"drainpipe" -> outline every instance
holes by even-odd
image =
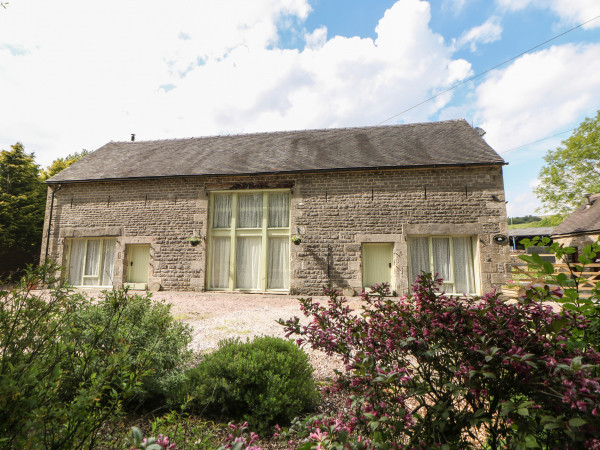
[[[53,211],[54,200],[55,198],[55,193],[61,189],[62,185],[58,184],[54,189],[52,189],[51,201],[51,205],[49,217],[47,234],[46,243],[45,255],[44,262],[46,262],[48,258],[49,250],[49,244],[51,231]]]

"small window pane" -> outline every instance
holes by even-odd
[[[103,243],[102,269],[100,285],[105,286],[112,286],[113,282],[114,264],[116,243],[116,239],[106,239]]]
[[[289,243],[290,241],[288,237],[269,238],[268,265],[268,276],[267,289],[289,289]]]
[[[258,194],[240,194],[238,197],[238,228],[262,228],[262,217],[263,193]]]
[[[432,238],[433,262],[434,270],[444,281],[452,281],[452,276],[450,260],[450,242],[449,238]]]
[[[232,210],[232,194],[215,194],[213,198],[214,202],[213,215],[213,228],[230,228],[231,224]]]
[[[408,243],[410,258],[410,264],[411,282],[413,282],[422,272],[429,273],[431,272],[429,257],[429,239],[426,237],[408,237]]]
[[[230,252],[230,243],[231,241],[229,237],[216,237],[212,239],[211,257],[212,261],[211,272],[211,277],[210,284],[211,288],[229,288]]]
[[[84,275],[89,276],[98,276],[98,264],[100,256],[100,248],[101,242],[98,238],[93,240],[88,240],[87,243],[86,259]]]
[[[471,237],[461,237],[453,239],[454,268],[455,284],[455,293],[459,294],[468,293],[475,293],[474,260],[473,242]]]
[[[256,290],[261,288],[261,269],[262,237],[238,237],[236,248],[236,288]]]
[[[271,193],[269,196],[269,228],[284,227],[289,227],[289,193]]]
[[[78,286],[82,285],[82,280],[83,264],[85,252],[85,240],[72,240],[70,244],[69,274],[69,283],[74,286]]]

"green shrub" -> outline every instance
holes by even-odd
[[[291,419],[315,406],[318,396],[308,356],[291,341],[265,336],[252,341],[226,340],[221,342],[217,351],[208,355],[198,366],[188,372],[189,381],[190,407],[194,410],[210,416],[235,420],[247,420],[253,429],[263,432],[276,423],[289,423]]]
[[[129,360],[126,364],[137,368],[149,363],[150,370],[125,406],[132,409],[144,406],[164,406],[168,393],[184,380],[183,366],[191,360],[193,354],[188,348],[191,338],[190,327],[174,319],[170,311],[171,306],[162,301],[158,302],[151,299],[151,294],[129,296],[123,291],[106,291],[99,301],[75,312],[76,321],[85,326],[70,328],[68,338],[79,345],[89,345],[95,343],[105,348],[127,345]],[[112,325],[108,326],[115,311],[119,311],[119,320]],[[75,370],[74,383],[78,382]],[[88,369],[95,370],[92,364]],[[102,360],[95,363],[102,364]]]
[[[11,291],[0,291],[0,448],[93,448],[98,442],[99,431],[108,419],[114,420],[133,399],[137,402],[168,388],[167,384],[177,377],[178,365],[188,357],[186,346],[189,341],[189,331],[172,320],[165,305],[153,303],[146,297],[130,296],[124,291],[105,292],[101,299],[93,301],[62,285],[46,293],[32,293],[30,287],[46,279],[50,284],[59,282],[51,277],[57,267],[46,266],[30,270]]]

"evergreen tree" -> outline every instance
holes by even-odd
[[[35,163],[33,154],[26,154],[22,143],[16,143],[9,152],[3,149],[0,153],[0,254],[15,250],[27,253],[31,261],[35,260],[41,244],[47,189],[41,180],[39,166]]]

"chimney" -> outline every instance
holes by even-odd
[[[135,135],[133,132],[131,135],[131,142],[134,142],[135,140]]]
[[[584,198],[586,199],[586,204],[585,209],[586,209],[590,208],[591,204],[592,204],[590,198],[591,194],[587,193],[589,194],[584,194]]]

